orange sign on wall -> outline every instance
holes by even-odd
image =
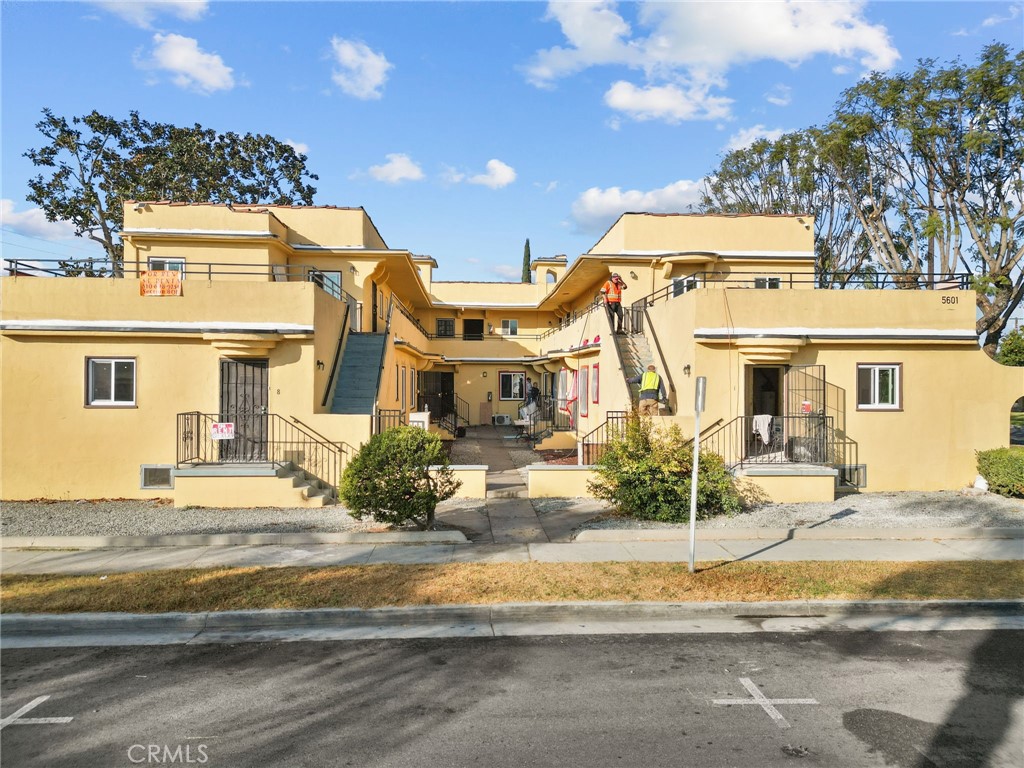
[[[175,270],[149,270],[141,273],[140,280],[140,296],[182,296],[181,273]]]

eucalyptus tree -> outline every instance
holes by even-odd
[[[853,209],[870,245],[875,261],[904,287],[929,286],[960,271],[973,273],[978,307],[977,329],[987,351],[994,355],[1008,319],[1024,296],[1024,53],[1011,54],[1005,45],[986,46],[976,66],[965,66],[959,60],[941,68],[933,60],[923,60],[912,74],[874,75],[844,93],[831,124],[824,130],[821,153],[848,199],[860,201]]]
[[[732,151],[725,155],[717,169],[705,179],[700,206],[702,211],[712,213],[785,214],[814,215],[814,243],[818,279],[821,287],[843,287],[852,278],[858,278],[872,269],[870,248],[855,211],[856,204],[851,202],[835,175],[832,166],[820,158],[821,130],[807,129],[786,134],[774,140],[762,138],[747,147]]]
[[[306,170],[306,156],[268,135],[221,133],[196,125],[185,127],[147,121],[134,112],[122,120],[95,112],[67,119],[45,108],[36,126],[47,142],[41,147],[24,153],[42,172],[30,180],[28,200],[40,206],[49,221],[69,221],[77,234],[101,244],[113,275],[123,275],[123,248],[120,238],[122,203],[127,200],[170,200],[186,202],[218,202],[290,204],[312,204],[316,189],[307,182],[319,178]]]

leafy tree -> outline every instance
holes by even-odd
[[[635,416],[628,420],[624,435],[610,441],[607,449],[595,465],[596,479],[587,484],[594,496],[613,502],[622,514],[631,517],[669,522],[686,522],[689,518],[693,456],[692,441],[684,439],[679,427],[673,424],[667,429],[654,428],[651,418]],[[741,509],[741,500],[722,458],[716,454],[702,452],[698,472],[697,517],[702,519],[718,514],[733,514]]]
[[[362,446],[343,473],[339,497],[350,509],[349,515],[359,519],[369,516],[378,521],[398,526],[411,521],[422,530],[430,530],[434,524],[436,506],[440,502],[452,497],[461,485],[449,467],[449,461],[440,438],[420,428],[404,426],[390,429],[374,436]]]
[[[1002,338],[996,360],[1001,363],[1008,366],[1024,366],[1024,328],[1018,328],[1013,331]]]
[[[814,215],[814,236],[817,271],[821,287],[843,287],[850,278],[870,270],[870,247],[849,200],[839,186],[833,168],[820,157],[821,132],[814,128],[782,135],[778,140],[759,139],[748,147],[733,151],[724,156],[719,166],[705,181],[700,208],[707,213],[782,214]]]
[[[187,202],[218,202],[290,204],[311,204],[316,190],[306,182],[319,178],[306,170],[306,156],[268,135],[221,133],[199,126],[183,127],[146,121],[135,111],[122,121],[95,111],[69,120],[46,109],[36,127],[48,141],[44,146],[24,153],[36,166],[47,170],[30,180],[28,200],[40,206],[49,221],[70,221],[77,233],[101,244],[115,276],[123,275],[123,249],[119,235],[122,219],[122,203],[127,200],[171,200]]]
[[[532,278],[530,266],[531,262],[530,243],[528,237],[525,242],[523,260],[521,282],[526,283],[532,283]]]
[[[821,149],[849,200],[860,202],[853,209],[871,245],[873,256],[885,271],[901,277],[900,284],[910,288],[963,271],[974,273],[978,310],[977,329],[986,350],[993,356],[1008,319],[1024,297],[1024,272],[1020,267],[1024,252],[1024,52],[1012,56],[1004,45],[986,46],[977,65],[968,68],[958,61],[941,68],[932,60],[922,61],[912,74],[874,75],[845,92]]]

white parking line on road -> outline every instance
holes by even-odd
[[[801,699],[768,699],[749,678],[739,678],[740,682],[754,699],[716,699],[711,702],[715,705],[736,705],[757,704],[773,719],[780,728],[787,728],[791,727],[779,711],[775,708],[774,704],[803,704],[816,705],[820,702],[809,698]]]
[[[0,730],[9,725],[34,724],[59,724],[71,722],[74,717],[22,718],[23,715],[51,697],[48,694],[37,698],[10,715],[0,720]]]

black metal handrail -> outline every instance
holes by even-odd
[[[558,326],[551,328],[537,336],[538,339],[543,339],[569,327],[596,310],[603,307],[603,303],[599,300],[595,300],[594,302],[578,310],[576,310],[560,318]]]
[[[578,401],[574,400],[570,405],[565,395],[559,397],[543,396],[538,400],[539,412],[535,418],[536,422],[543,421],[548,422],[554,431],[571,431],[577,422],[578,410]]]
[[[819,274],[786,272],[750,271],[702,271],[675,278],[673,282],[633,302],[631,307],[652,306],[655,302],[683,295],[698,288],[703,288],[710,284],[725,283],[727,287],[753,289],[792,288],[796,286],[811,285],[820,290],[891,290],[970,290],[976,277],[969,273],[954,273],[929,279],[928,275],[900,274],[868,274],[839,272],[830,274],[826,277]]]
[[[372,418],[373,434],[380,434],[391,428],[407,425],[406,415],[401,409],[377,409]]]
[[[595,464],[608,449],[609,442],[623,438],[631,413],[626,411],[607,411],[606,416],[606,421],[585,435],[578,443],[578,464],[585,466]]]
[[[342,447],[318,436],[277,414],[269,413],[229,412],[213,414],[194,411],[177,414],[177,465],[216,464],[272,464],[282,467],[291,464],[336,498],[342,466]],[[227,439],[216,439],[213,424],[232,424],[233,436]]]
[[[401,301],[395,301],[395,305],[403,316],[425,337],[429,339],[431,336],[428,331],[424,328],[420,322],[404,305]]]
[[[470,424],[469,417],[469,403],[457,394],[455,394],[455,402],[456,412],[458,420],[466,426]]]
[[[769,464],[786,464],[799,463],[832,466],[836,464],[838,455],[832,417],[814,413],[805,415],[773,416],[763,422],[751,416],[742,416],[734,419],[700,440],[700,449],[721,455],[730,468]]]
[[[334,353],[331,365],[331,369],[325,389],[321,404],[322,406],[326,406],[330,398],[333,397],[336,378],[340,372],[340,367],[342,351],[346,335],[346,331],[351,312],[351,306],[347,304],[344,312]]]

